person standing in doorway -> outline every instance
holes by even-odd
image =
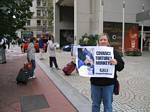
[[[54,67],[53,66],[53,62],[54,64],[56,69],[59,70],[60,70],[57,63],[55,49],[56,51],[56,45],[54,43],[54,38],[51,34],[49,37],[48,44],[47,52],[49,53],[49,58],[50,68]]]
[[[104,108],[104,112],[112,112],[113,109],[112,108],[113,93],[115,81],[117,78],[117,71],[121,71],[124,67],[124,62],[119,54],[115,49],[114,51],[114,59],[110,59],[109,62],[111,64],[115,65],[114,78],[97,77],[92,77],[90,78],[91,86],[91,91],[92,107],[92,112],[100,112],[100,108],[101,102],[103,102]],[[104,33],[100,35],[97,42],[98,44],[98,46],[110,46],[109,39],[108,35]]]

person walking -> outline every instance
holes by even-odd
[[[40,37],[38,41],[40,54],[40,60],[41,60],[45,59],[43,57],[44,50],[44,46],[43,37]]]
[[[6,57],[5,53],[6,45],[4,37],[0,36],[0,64],[5,64],[6,62]]]
[[[47,51],[49,54],[49,58],[50,68],[54,67],[53,66],[53,62],[54,64],[56,69],[59,70],[61,69],[58,67],[58,66],[56,58],[56,52],[55,54],[56,47],[54,43],[54,38],[51,34],[49,37],[48,43],[48,47]]]
[[[114,85],[117,78],[117,71],[121,71],[124,67],[124,62],[119,54],[115,49],[114,52],[114,59],[110,59],[109,62],[109,63],[115,65],[115,67],[114,78],[97,77],[92,77],[90,78],[91,86],[91,91],[92,107],[92,112],[100,112],[100,108],[101,102],[103,102],[104,108],[104,112],[112,112],[113,108],[112,110],[113,95]],[[104,33],[100,35],[97,42],[98,44],[98,46],[110,46],[109,39],[108,35],[105,33]]]
[[[28,62],[31,62],[32,63],[32,67],[31,72],[29,78],[29,79],[36,78],[34,74],[35,68],[36,68],[35,55],[34,41],[33,37],[32,39],[31,37],[30,40],[27,51],[27,58]]]

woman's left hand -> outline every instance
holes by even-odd
[[[115,59],[110,59],[109,62],[110,64],[117,65],[117,60]]]

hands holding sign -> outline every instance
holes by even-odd
[[[111,59],[110,58],[109,63],[113,65],[117,65],[117,60],[115,59]]]

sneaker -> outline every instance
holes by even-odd
[[[50,67],[51,71],[53,68],[54,67]]]
[[[62,70],[60,68],[56,68],[58,70]]]
[[[33,77],[32,75],[32,79],[35,79],[36,78],[35,74]]]
[[[27,78],[30,79],[32,79],[32,77]]]
[[[35,79],[37,77],[35,76],[31,76],[33,77],[29,77],[28,79]]]

